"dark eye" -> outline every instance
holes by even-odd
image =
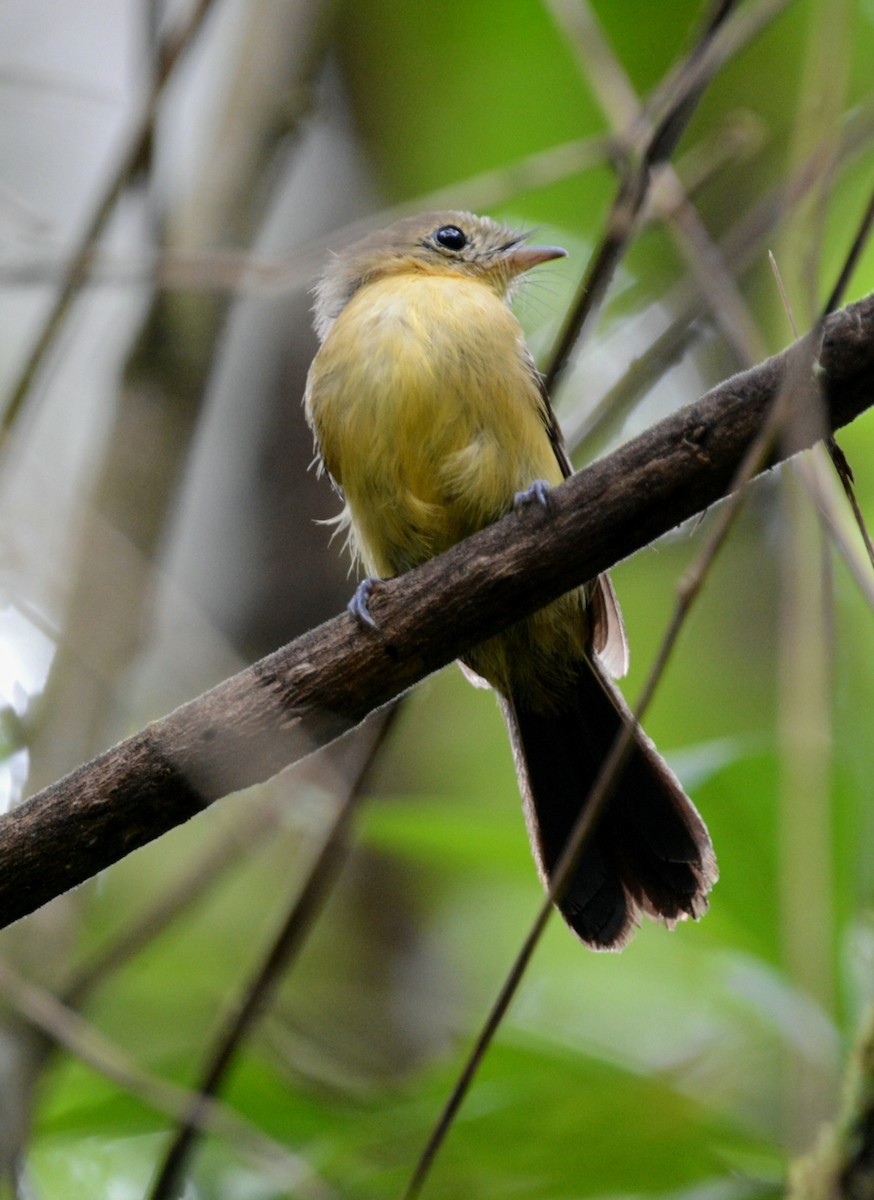
[[[439,228],[434,235],[434,241],[441,247],[453,251],[461,251],[467,244],[467,239],[462,230],[455,226],[450,225]]]

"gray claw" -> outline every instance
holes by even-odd
[[[368,577],[361,582],[347,605],[348,610],[360,623],[374,630],[379,631],[379,625],[370,612],[368,602],[375,584],[381,582],[378,578]]]
[[[528,488],[515,494],[513,504],[514,511],[535,503],[544,508],[548,508],[550,486],[546,480],[537,479]]]

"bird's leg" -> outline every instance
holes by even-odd
[[[512,507],[517,511],[535,503],[544,508],[549,508],[549,499],[550,485],[546,480],[537,479],[526,489],[515,494]]]
[[[375,585],[383,581],[377,577],[368,577],[359,584],[353,596],[347,606],[347,610],[362,624],[369,628],[378,631],[380,627],[370,612],[369,607],[369,599]]]

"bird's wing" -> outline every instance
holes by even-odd
[[[587,589],[590,611],[592,648],[604,670],[614,677],[621,677],[627,673],[629,662],[627,639],[620,607],[609,575],[605,573],[593,580]],[[529,355],[529,364],[539,392],[541,414],[547,434],[564,477],[568,478],[574,471],[562,433],[541,374]]]

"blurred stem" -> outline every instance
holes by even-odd
[[[822,568],[822,543],[816,515],[794,470],[786,470],[782,478],[782,584],[778,662],[778,733],[780,745],[780,775],[778,789],[778,833],[779,889],[783,952],[787,974],[796,986],[831,1015],[835,1006],[834,980],[832,846],[830,799],[831,722],[830,705],[832,654],[823,608],[826,583]],[[787,1065],[786,1144],[796,1147],[807,1144],[823,1116],[822,1105],[829,1100],[820,1070],[810,1057],[797,1056]],[[790,1039],[793,1047],[805,1041],[803,1036]]]
[[[326,829],[322,845],[302,886],[295,880],[293,896],[286,917],[207,1058],[197,1090],[198,1096],[172,1141],[150,1192],[150,1200],[170,1200],[177,1194],[180,1178],[192,1151],[202,1124],[199,1119],[200,1108],[217,1095],[245,1041],[275,994],[278,986],[302,948],[337,880],[348,853],[348,839],[352,821],[362,796],[363,784],[384,743],[399,707],[394,704],[378,714],[359,731],[352,744],[358,757],[353,773],[346,782],[345,794],[337,795],[335,812]]]
[[[108,447],[89,510],[83,516],[64,631],[42,698],[31,740],[30,789],[36,790],[106,744],[124,724],[124,706],[113,695],[141,642],[144,614],[149,613],[155,584],[154,557],[174,506],[201,404],[208,357],[202,353],[208,344],[196,336],[208,318],[205,309],[215,299],[160,292],[133,353],[110,432]]]
[[[74,1011],[65,1007],[54,995],[19,974],[9,962],[0,958],[0,992],[5,1003],[56,1041],[82,1062],[156,1112],[180,1119],[198,1102],[191,1092],[144,1067],[127,1051]],[[301,1183],[318,1183],[309,1164],[278,1141],[263,1133],[234,1110],[214,1099],[204,1100],[198,1106],[198,1120],[203,1127],[226,1139],[259,1168],[278,1169]]]
[[[803,473],[793,466],[782,474],[784,522],[783,580],[778,671],[780,758],[779,808],[781,921],[786,969],[791,980],[833,1017],[835,1006],[835,965],[831,812],[830,795],[832,742],[830,701],[834,659],[834,615],[830,546],[819,527],[817,510],[804,502]],[[785,1141],[789,1146],[806,1144],[814,1134],[828,1099],[821,1067],[816,1069],[812,1053],[792,1056],[786,1071]],[[824,329],[828,313],[840,301],[874,223],[874,199],[870,197],[820,320]],[[828,415],[821,403],[806,406],[795,402],[792,425],[785,429],[784,444],[800,437],[811,440],[818,429],[820,438],[827,432]],[[852,472],[832,437],[826,437],[827,448],[852,504]],[[806,1045],[807,1039],[796,1032],[791,1044]],[[868,547],[867,532],[857,512],[857,520]]]
[[[649,204],[672,236],[717,326],[740,367],[747,367],[766,356],[767,350],[737,285],[717,246],[687,195],[679,174],[669,162],[663,162],[651,182]],[[611,46],[587,0],[548,0],[548,5],[576,56],[583,81],[592,91],[611,127],[616,145],[628,155],[634,150],[630,140],[634,131],[644,129],[652,136],[647,114],[621,62]],[[714,10],[707,32],[714,31],[729,14],[733,4],[725,1]]]
[[[672,77],[665,106],[652,116],[652,125],[630,139],[630,146],[638,150],[635,161],[629,160],[621,164],[617,189],[600,240],[592,256],[570,311],[551,354],[544,384],[550,393],[554,392],[568,368],[571,355],[577,355],[600,310],[615,273],[634,235],[651,189],[654,173],[668,164],[709,83],[721,64],[718,54],[711,54],[715,37],[731,12],[731,4],[726,4],[714,16],[713,22],[704,28]],[[769,6],[762,2],[758,7],[764,12]],[[775,0],[778,7],[786,0]]]
[[[174,514],[219,337],[225,325],[230,297],[184,290],[172,292],[158,289],[129,358],[92,503],[83,518],[61,646],[53,664],[31,745],[31,790],[37,790],[113,740],[124,727],[126,714],[117,694],[125,673],[140,646],[156,583],[154,564]],[[324,32],[311,4],[265,12],[263,4],[253,13],[223,92],[224,100],[212,145],[192,192],[176,212],[162,219],[171,247],[212,238],[219,242],[247,239],[261,217],[266,196],[263,182],[278,149],[303,107],[289,113],[288,95],[307,96],[324,50]],[[177,41],[161,53],[159,79],[164,78]],[[252,72],[251,61],[265,62],[264,42],[272,49],[261,72]]]
[[[857,6],[854,0],[835,0],[831,3],[809,6],[809,28],[802,70],[802,80],[797,92],[799,103],[794,122],[788,167],[793,171],[809,157],[816,146],[828,146],[822,161],[822,172],[818,187],[796,213],[795,220],[787,223],[780,241],[780,267],[785,276],[798,323],[804,328],[813,320],[820,306],[819,270],[826,213],[838,165],[839,147],[833,135],[847,106],[852,25]]]
[[[608,441],[617,437],[619,428],[639,399],[674,365],[679,362],[701,333],[699,285],[683,281],[665,295],[664,308],[677,315],[647,350],[631,364],[617,383],[586,411],[575,414],[563,421],[565,435],[572,450],[581,450],[587,460],[597,455]],[[719,253],[738,279],[760,261],[762,249],[788,214],[819,184],[826,159],[833,153],[840,168],[845,168],[869,148],[874,128],[874,111],[869,107],[840,123],[840,136],[836,139],[834,128],[820,139],[810,154],[792,175],[740,217],[718,243]]]
[[[18,418],[33,384],[42,369],[85,279],[91,250],[104,231],[119,199],[140,171],[150,148],[154,124],[167,82],[177,63],[198,35],[212,5],[212,0],[199,0],[186,25],[163,50],[160,67],[143,108],[119,155],[115,171],[105,187],[94,213],[61,276],[57,294],[35,343],[13,388],[8,405],[0,420],[0,453],[5,449],[10,431]]]
[[[868,1012],[848,1066],[843,1109],[838,1121],[823,1130],[814,1150],[791,1165],[787,1200],[869,1200],[874,1192],[874,1006]]]

